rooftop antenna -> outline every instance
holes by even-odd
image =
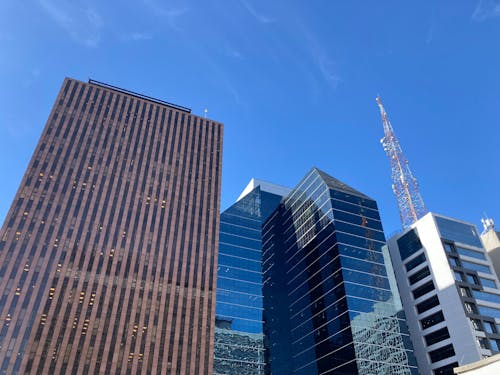
[[[483,225],[483,230],[482,234],[484,234],[492,230],[494,230],[494,220],[488,217],[486,213],[487,212],[483,212],[484,216],[485,217],[481,218],[481,222]]]
[[[409,163],[404,155],[398,140],[395,134],[379,95],[377,95],[376,101],[380,110],[384,131],[384,136],[381,140],[384,150],[389,158],[393,183],[392,188],[397,200],[400,216],[403,227],[405,229],[422,217],[427,213],[423,200],[420,194],[417,180],[413,175],[409,167]]]
[[[206,119],[208,114],[208,110],[206,107],[204,110],[204,118]]]

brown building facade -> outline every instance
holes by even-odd
[[[212,368],[216,270],[218,241],[223,125],[192,114],[189,109],[147,97],[91,80],[87,83],[66,78],[0,233],[0,374],[67,374],[209,374]]]

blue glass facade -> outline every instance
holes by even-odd
[[[263,323],[262,271],[261,230],[263,222],[280,203],[283,196],[264,191],[258,186],[221,214],[219,255],[218,263],[215,342],[214,359],[214,374],[236,374],[240,375],[263,374],[264,364]]]
[[[418,374],[403,313],[400,308],[399,296],[393,294],[387,270],[390,265],[382,250],[385,240],[376,202],[314,167],[264,224],[263,237],[264,314],[266,342],[266,373],[275,375],[306,374]]]

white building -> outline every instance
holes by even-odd
[[[454,371],[455,374],[468,375],[491,375],[500,374],[500,353],[495,355],[481,360],[473,363],[455,368]]]
[[[481,235],[481,239],[483,243],[485,248],[488,252],[494,268],[498,277],[500,277],[500,232],[496,231],[494,227],[494,223],[492,219],[483,219],[484,230]]]
[[[500,284],[474,225],[466,222],[430,213],[414,223],[411,227],[389,239],[388,245],[396,276],[419,369],[422,374],[453,374],[453,368],[474,362],[500,352]]]

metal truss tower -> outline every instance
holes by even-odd
[[[420,194],[417,181],[411,171],[407,160],[403,152],[382,104],[380,96],[377,96],[376,100],[380,109],[384,130],[384,136],[381,140],[384,150],[389,158],[390,162],[393,183],[392,187],[397,200],[403,228],[407,228],[427,213],[423,200]]]

